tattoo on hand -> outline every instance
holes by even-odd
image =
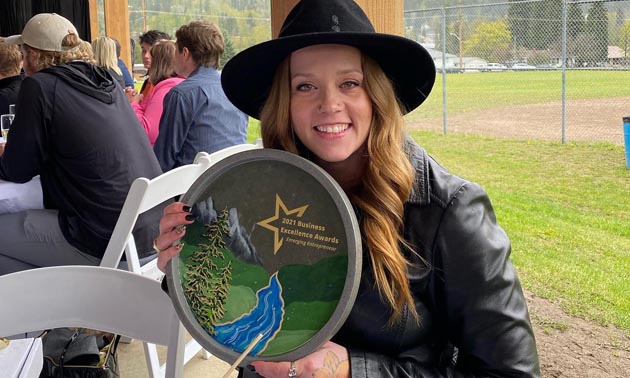
[[[347,360],[340,361],[337,355],[332,352],[328,352],[324,359],[324,366],[321,368],[314,371],[313,378],[346,378],[349,370],[349,361]]]

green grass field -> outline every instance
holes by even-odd
[[[612,324],[630,332],[630,201],[630,171],[625,168],[624,147],[605,143],[562,143],[487,138],[460,134],[443,135],[438,133],[415,131],[411,135],[452,172],[482,185],[490,194],[499,221],[511,238],[513,245],[512,258],[525,288],[562,305],[568,313],[604,324]],[[447,77],[449,113],[507,105],[561,101],[561,73],[552,71],[532,72],[505,72],[453,74]],[[627,85],[630,80],[630,71],[568,71],[567,76],[567,98],[572,99],[630,97]],[[407,116],[407,123],[442,116],[442,80],[439,74],[432,95],[420,108]],[[249,141],[258,137],[260,132],[258,120],[250,120]]]
[[[457,134],[445,135],[437,133],[416,131],[411,134],[427,151],[452,172],[482,185],[489,192],[499,222],[511,238],[513,250],[512,259],[519,273],[523,286],[537,295],[559,303],[568,313],[606,325],[611,324],[630,332],[630,179],[630,171],[625,168],[623,147],[605,143],[561,143],[499,139]],[[259,136],[259,124],[255,121],[250,123],[250,142]]]
[[[447,74],[446,79],[447,101],[447,110],[449,114],[456,114],[467,111],[514,105],[554,102],[560,102],[562,97],[562,75],[560,71],[529,71],[523,72],[506,71],[502,72],[493,72],[454,74]],[[567,100],[602,98],[630,97],[630,91],[627,84],[630,80],[630,71],[566,71]],[[443,112],[442,99],[442,75],[438,74],[431,94],[424,104],[408,115],[408,121],[413,122],[441,117]]]
[[[490,195],[499,221],[512,240],[513,248],[512,258],[524,287],[536,294],[560,303],[568,313],[604,324],[612,324],[630,332],[630,178],[630,171],[625,168],[623,147],[606,144],[571,143],[567,144],[496,139],[465,135],[444,135],[427,132],[413,132],[413,136],[431,154],[452,172],[482,185]]]

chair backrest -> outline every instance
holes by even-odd
[[[0,314],[0,336],[8,336],[28,332],[63,327],[84,327],[123,335],[136,339],[171,347],[176,345],[179,320],[170,299],[161,289],[159,282],[132,272],[117,269],[91,266],[59,266],[32,269],[0,276],[0,296],[2,304]]]
[[[215,164],[219,161],[227,157],[235,154],[241,152],[256,149],[262,148],[262,142],[259,138],[255,143],[251,144],[240,144],[228,147],[210,154],[202,151],[197,154],[194,160],[195,162],[199,159],[206,157],[210,160],[211,165]]]
[[[195,163],[179,167],[164,173],[151,180],[141,177],[136,179],[132,184],[101,262],[100,266],[107,267],[117,267],[125,251],[127,262],[130,271],[142,273],[132,232],[139,215],[167,200],[186,192],[192,184],[211,164],[210,160],[206,157],[200,157]]]
[[[100,266],[107,267],[118,267],[124,252],[126,256],[128,270],[157,278],[163,276],[157,269],[155,260],[141,267],[132,232],[139,215],[167,200],[186,192],[198,177],[212,165],[224,158],[242,151],[262,148],[262,144],[259,142],[255,144],[242,144],[229,147],[210,154],[203,152],[198,153],[192,164],[182,166],[166,172],[151,180],[144,178],[138,178],[133,182],[112,235],[101,262]]]

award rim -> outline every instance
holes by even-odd
[[[338,304],[325,325],[303,344],[288,352],[272,356],[246,356],[238,366],[244,367],[254,360],[267,361],[295,361],[313,352],[336,334],[347,318],[353,306],[359,287],[362,262],[362,251],[359,227],[351,203],[337,182],[325,171],[310,161],[289,152],[270,149],[257,149],[237,153],[219,161],[206,170],[193,184],[179,201],[188,203],[191,198],[199,197],[208,186],[201,187],[200,182],[212,183],[231,168],[255,161],[266,160],[287,164],[304,171],[316,180],[330,196],[344,225],[348,248],[348,266],[345,282]],[[180,263],[179,257],[175,257],[166,265],[166,277],[170,297],[180,321],[193,338],[205,349],[225,361],[231,363],[239,358],[241,354],[218,342],[201,327],[189,307],[185,298],[179,273]]]

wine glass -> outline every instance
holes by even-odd
[[[6,144],[6,141],[7,143],[9,130],[14,118],[14,114],[4,114],[0,116],[0,127],[2,136]]]

